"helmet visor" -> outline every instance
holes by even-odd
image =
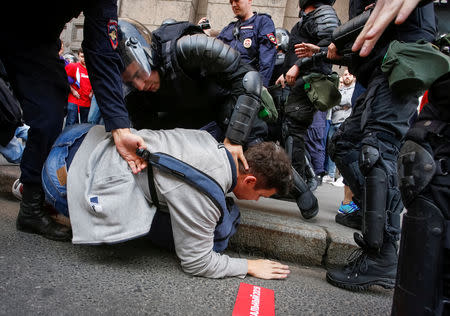
[[[132,37],[124,40],[119,51],[123,62],[125,67],[122,73],[122,79],[125,83],[134,87],[139,90],[144,90],[145,82],[151,74],[151,67],[149,62],[149,58],[146,47],[143,47],[136,38]]]

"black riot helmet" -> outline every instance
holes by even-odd
[[[142,82],[150,76],[153,64],[153,61],[151,49],[151,32],[142,24],[135,20],[127,18],[120,18],[118,23],[119,27],[119,52],[125,68],[122,73],[122,79],[127,86],[123,90],[127,90],[133,86],[139,89],[136,85],[138,81]]]
[[[288,48],[289,38],[290,34],[288,30],[283,28],[277,28],[276,27],[275,32],[277,43],[277,48],[283,51],[283,52],[287,52]]]
[[[317,3],[318,4],[330,5],[331,7],[335,2],[335,0],[299,0],[299,6],[301,10],[304,10],[308,5],[312,5]]]

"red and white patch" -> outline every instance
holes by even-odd
[[[111,45],[114,50],[117,48],[118,44],[118,25],[117,21],[113,20],[110,20],[107,25],[107,33],[109,37]]]
[[[250,38],[246,38],[243,42],[243,46],[246,48],[250,48],[252,44],[252,40]]]
[[[268,35],[267,33],[267,36],[271,42],[275,45],[277,45],[277,41],[276,38],[273,33],[269,33]]]

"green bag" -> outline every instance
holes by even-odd
[[[272,97],[267,88],[263,87],[261,93],[261,103],[262,107],[263,107],[259,113],[259,117],[265,121],[268,122],[276,122],[278,118],[278,113],[276,108]]]
[[[430,43],[423,41],[419,41],[415,43],[409,43],[394,41],[389,46],[388,50],[383,60],[381,68],[388,76],[389,85],[391,89],[397,93],[401,94],[416,93],[414,92],[422,93],[429,88],[436,79],[450,71],[450,58],[439,51],[439,49]]]
[[[324,112],[335,106],[340,104],[341,99],[341,95],[338,88],[339,86],[339,75],[334,72],[330,75],[326,75],[318,73],[312,73],[303,77],[304,82],[305,80],[304,88],[306,92],[309,99],[317,110]]]

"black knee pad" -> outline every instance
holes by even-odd
[[[436,171],[436,165],[433,157],[424,147],[413,141],[407,140],[401,148],[398,160],[398,167],[399,185],[403,201],[407,205],[417,197],[430,182]]]

